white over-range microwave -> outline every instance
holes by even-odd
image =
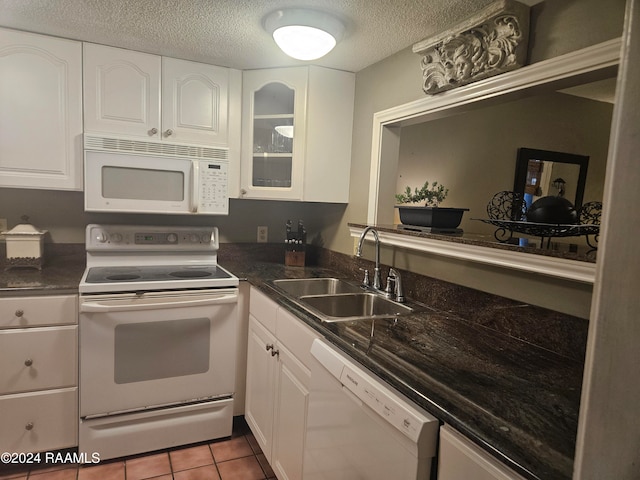
[[[217,147],[203,147],[115,138],[109,138],[85,135],[84,142],[84,173],[85,211],[104,212],[221,215],[228,215],[228,177],[229,173],[228,150]]]

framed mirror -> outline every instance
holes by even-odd
[[[542,108],[537,101],[540,95],[546,95],[554,110],[562,110],[572,96],[584,101],[583,107],[594,112],[600,120],[596,122],[583,113],[571,117],[587,132],[597,128],[603,134],[596,137],[590,134],[571,144],[575,137],[566,135],[563,124],[552,131],[557,141],[547,142],[560,150],[567,144],[567,151],[573,151],[573,145],[584,145],[589,154],[590,175],[582,193],[587,201],[601,200],[611,120],[612,104],[599,101],[595,95],[576,92],[576,88],[597,83],[614,87],[620,52],[620,38],[548,60],[532,64],[515,71],[489,78],[454,90],[376,112],[373,118],[369,198],[366,223],[349,223],[352,236],[359,237],[366,225],[391,226],[380,239],[382,243],[403,249],[548,275],[579,282],[592,283],[595,276],[595,259],[581,254],[551,252],[547,249],[513,246],[495,241],[492,226],[476,220],[486,216],[486,206],[493,193],[510,189],[514,181],[513,159],[521,145],[535,145],[541,135],[538,128],[517,122],[519,134],[510,136],[511,144],[500,140],[490,143],[484,132],[504,132],[507,125],[496,126],[509,112],[495,112],[490,121],[469,121],[470,126],[462,128],[458,120],[465,120],[469,114],[484,114],[487,107],[508,110],[521,101],[532,102],[533,114],[527,117],[533,122]],[[399,184],[408,185],[413,178],[437,180],[451,188],[451,206],[471,207],[463,236],[454,238],[413,232],[401,232],[395,225],[393,202]],[[418,172],[417,168],[428,158],[429,172]],[[485,155],[478,155],[478,141],[486,142]],[[425,141],[426,133],[437,139],[449,139],[442,142]],[[580,165],[569,163],[563,165],[577,168],[580,180]],[[574,192],[573,197],[581,207],[582,201]],[[465,188],[464,179],[470,180],[471,188]],[[478,125],[486,126],[485,131],[479,133]],[[565,183],[565,196],[571,194]],[[548,122],[545,126],[548,130],[553,126]],[[567,184],[570,179],[560,176]],[[462,133],[468,136],[463,142]],[[459,169],[453,162],[458,161]]]
[[[567,153],[526,148],[519,148],[517,157],[513,191],[524,196],[527,207],[538,198],[546,196],[563,196],[573,204],[578,211],[582,205],[587,175],[589,156]]]

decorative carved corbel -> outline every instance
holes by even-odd
[[[426,94],[434,94],[521,67],[526,63],[529,28],[529,7],[513,0],[500,0],[493,3],[483,10],[453,28],[415,44],[412,52],[422,55],[423,89]]]

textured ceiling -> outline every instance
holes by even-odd
[[[280,8],[302,6],[329,12],[343,19],[348,27],[345,37],[331,53],[313,64],[356,72],[423,39],[446,29],[489,4],[493,0],[0,0],[0,25],[7,27],[197,61],[242,69],[297,65],[303,63],[286,57],[262,28],[262,20],[265,15]],[[541,0],[520,0],[530,6]]]

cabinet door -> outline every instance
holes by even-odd
[[[273,442],[271,465],[279,478],[285,480],[301,480],[303,467],[305,438],[309,391],[310,373],[281,343],[277,350],[278,354],[275,404]]]
[[[322,336],[294,315],[282,308],[278,308],[277,315],[277,325],[276,336],[280,345],[284,345],[299,362],[307,369],[312,362],[311,347],[314,340]]]
[[[308,106],[305,166],[304,201],[348,203],[351,163],[352,132],[355,91],[355,77],[353,73],[313,66],[309,66]]]
[[[160,121],[160,103],[161,57],[133,51],[84,43],[84,126],[87,133],[102,133],[159,139],[161,126]]]
[[[275,337],[266,330],[251,314],[249,324],[247,354],[247,376],[245,406],[245,418],[267,459],[271,458],[273,423],[273,414],[275,383],[275,369],[277,362],[271,354],[276,346]]]
[[[227,145],[228,135],[228,109],[229,69],[225,68],[170,58],[162,58],[162,138],[182,143],[192,143],[204,145]]]
[[[243,73],[243,118],[241,176],[241,195],[245,198],[256,198],[302,200],[305,162],[306,113],[308,69],[305,67],[247,71]]]
[[[82,96],[81,43],[73,41],[21,32],[0,29],[0,126],[0,186],[70,190],[82,190]]]
[[[438,466],[438,480],[525,480],[521,476],[511,470],[448,425],[444,425],[440,430],[440,442]]]

